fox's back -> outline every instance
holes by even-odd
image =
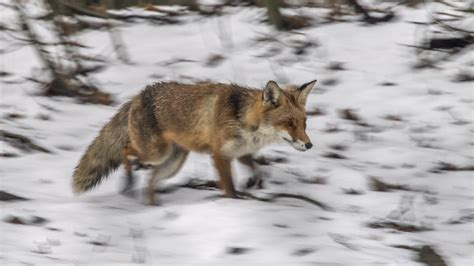
[[[239,116],[253,101],[258,91],[231,84],[215,84],[209,83],[193,85],[174,83],[157,83],[147,87],[141,94],[136,97],[136,109],[134,117],[143,120],[142,125],[150,127],[150,134],[161,134],[166,138],[190,150],[205,151],[212,148],[208,144],[216,142],[217,132],[227,131],[231,136],[240,126]]]

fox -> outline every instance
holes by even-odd
[[[183,165],[190,152],[206,153],[210,155],[217,173],[219,187],[227,198],[239,198],[234,187],[230,161],[236,159],[254,173],[247,185],[262,187],[262,178],[253,157],[258,150],[272,143],[285,142],[300,152],[311,149],[313,145],[306,131],[306,117],[305,106],[310,92],[315,85],[316,79],[297,87],[282,88],[274,81],[270,80],[263,89],[259,89],[232,84],[215,83],[187,84],[175,82],[160,82],[149,85],[121,107],[115,115],[100,131],[98,135],[89,146],[74,170],[72,180],[73,191],[77,194],[88,191],[95,187],[105,178],[123,164],[126,172],[126,183],[121,192],[131,191],[134,184],[133,165],[146,165],[152,168],[151,174],[144,192],[145,204],[158,205],[155,195],[157,182],[175,175]]]

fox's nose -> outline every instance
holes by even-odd
[[[309,150],[310,149],[312,148],[313,144],[310,142],[309,142],[305,144],[305,148]]]

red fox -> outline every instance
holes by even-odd
[[[145,199],[148,204],[155,204],[155,186],[158,181],[175,175],[182,166],[189,152],[192,151],[211,154],[219,179],[219,184],[227,197],[236,198],[231,171],[231,160],[236,158],[242,164],[249,167],[255,174],[254,184],[261,185],[261,180],[251,155],[264,146],[275,142],[286,141],[299,151],[305,151],[313,146],[306,132],[306,121],[305,106],[308,96],[316,80],[291,89],[282,89],[273,81],[269,81],[263,90],[242,87],[234,84],[216,84],[212,83],[191,85],[173,82],[167,83],[157,83],[148,86],[140,93],[122,106],[117,114],[103,128],[82,157],[73,174],[73,191],[79,193],[89,190],[123,163],[127,172],[127,184],[124,190],[130,190],[133,185],[132,167],[134,162],[154,167],[145,194]]]

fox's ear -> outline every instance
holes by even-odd
[[[283,93],[281,89],[277,84],[275,81],[269,81],[266,86],[263,92],[263,102],[265,106],[272,107],[277,107],[280,103],[281,98],[283,95]]]
[[[313,81],[303,84],[302,86],[297,89],[297,94],[298,92],[297,99],[298,103],[302,106],[305,106],[309,94],[312,89],[317,81],[318,80],[313,80]]]

